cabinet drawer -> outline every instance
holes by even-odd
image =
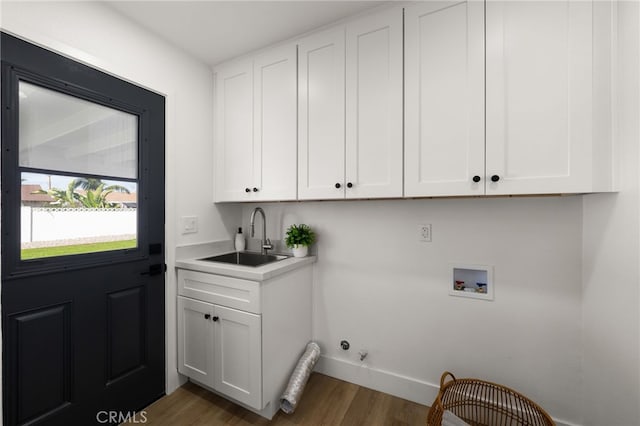
[[[180,295],[229,307],[258,314],[261,313],[260,306],[260,287],[259,282],[252,281],[193,271],[178,269],[178,292]]]

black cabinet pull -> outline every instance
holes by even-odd
[[[247,193],[251,192],[250,188],[246,187],[248,188],[245,188],[245,192]]]
[[[260,190],[258,188],[254,187],[253,190],[253,192],[257,192]]]
[[[500,179],[501,178],[497,175],[492,175],[491,180],[493,182],[498,182]]]
[[[219,319],[219,317],[217,316],[213,316],[212,320],[215,322],[217,322]]]
[[[473,182],[479,183],[477,182],[480,182],[481,178],[480,176],[476,175],[472,178]]]
[[[353,186],[354,185],[350,182],[348,182],[347,185],[348,188],[352,188]]]
[[[340,187],[341,189],[341,184],[340,183],[336,183],[335,186],[335,188],[339,189]]]
[[[204,315],[204,318],[208,320],[209,318],[210,320],[211,315],[207,313],[207,314]]]

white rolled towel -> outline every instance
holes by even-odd
[[[468,426],[470,425],[457,416],[452,412],[448,410],[445,410],[442,417],[442,421],[441,425],[444,426]]]
[[[281,398],[281,408],[285,413],[289,414],[294,412],[303,392],[310,375],[320,355],[320,348],[318,344],[314,342],[309,342],[305,351],[299,360],[291,376],[288,384]]]

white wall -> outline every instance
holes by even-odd
[[[28,206],[21,206],[21,242],[36,242],[112,236],[137,236],[137,209],[78,209],[35,208]]]
[[[166,255],[169,271],[173,271],[175,245],[231,238],[239,208],[232,206],[215,206],[211,203],[213,187],[212,156],[213,77],[209,68],[140,28],[105,5],[95,2],[12,2],[2,1],[0,26],[3,30],[150,89],[166,95]],[[175,274],[168,273],[166,286],[167,369],[167,391],[171,392],[179,384],[176,369],[176,328],[175,299],[176,289]],[[194,215],[199,217],[199,230],[197,234],[181,235],[178,229],[178,218],[185,215]]]
[[[583,329],[584,351],[583,370],[584,394],[583,417],[585,425],[624,426],[638,424],[640,417],[640,244],[640,105],[640,2],[619,1],[617,68],[617,98],[615,104],[618,111],[617,136],[620,160],[619,194],[596,194],[584,196],[583,285]]]
[[[308,223],[318,232],[317,257],[314,279],[314,335],[321,345],[324,357],[319,368],[330,374],[427,404],[432,404],[442,371],[449,370],[461,377],[478,377],[512,386],[541,404],[556,418],[571,421],[580,420],[581,398],[581,263],[582,201],[580,196],[568,197],[404,200],[283,203],[261,205],[266,210],[269,238],[282,239],[287,226],[292,223]],[[452,262],[494,265],[495,297],[494,302],[449,296]],[[433,243],[418,243],[419,223],[432,223]],[[369,355],[362,369],[356,357],[359,349],[368,349]],[[353,347],[348,354],[338,348],[341,339],[347,339]],[[243,226],[247,226],[253,205],[247,205],[243,212]]]

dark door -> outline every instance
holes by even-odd
[[[82,424],[119,423],[165,393],[164,334],[164,97],[6,34],[1,33],[2,76],[2,218],[2,291],[3,417],[5,424]]]

